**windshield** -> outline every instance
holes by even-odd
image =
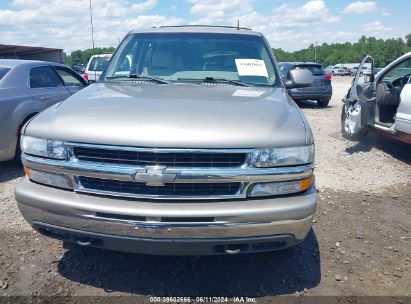
[[[399,78],[401,78],[407,75],[411,75],[411,60],[406,60],[398,65],[394,68],[392,69],[384,76],[383,81],[393,82],[395,80]]]
[[[323,69],[322,69],[320,65],[297,65],[296,68],[306,69],[310,70],[313,75],[315,76],[320,75],[324,75],[325,73]]]
[[[288,72],[292,69],[307,69],[315,76],[320,75],[324,75],[325,73],[326,72],[322,69],[321,65],[317,65],[299,64],[283,64],[283,63],[279,65],[280,73],[282,78],[287,78]]]
[[[107,65],[110,59],[109,57],[94,57],[91,61],[88,70],[91,71],[103,71]]]
[[[272,85],[276,83],[276,72],[265,42],[261,37],[249,35],[198,33],[144,33],[129,35],[119,47],[101,79],[107,81],[117,78],[125,78],[135,75],[149,76],[174,82],[201,81],[206,79],[236,81],[253,85]]]
[[[10,69],[11,68],[8,68],[0,67],[0,81],[1,81],[3,77],[7,74]]]

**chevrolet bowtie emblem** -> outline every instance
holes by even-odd
[[[146,166],[145,168],[145,172],[137,172],[134,177],[135,181],[144,183],[148,186],[163,186],[167,183],[173,183],[176,177],[176,174],[168,173],[164,173],[165,169],[164,167],[150,166]]]

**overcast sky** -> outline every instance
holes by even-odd
[[[294,50],[304,48],[313,43],[355,41],[362,35],[385,38],[392,37],[404,37],[411,29],[409,25],[409,14],[411,10],[411,0],[373,1],[333,0],[293,0],[289,1],[281,0],[92,0],[96,46],[116,46],[126,33],[134,29],[142,29],[155,26],[189,24],[236,25],[239,18],[241,25],[262,32],[274,48],[280,47],[286,50]],[[0,44],[16,44],[63,48],[67,52],[91,47],[91,32],[89,16],[89,0],[0,0]]]

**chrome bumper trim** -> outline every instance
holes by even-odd
[[[90,194],[104,195],[122,198],[134,198],[147,199],[170,200],[204,200],[227,199],[236,199],[234,198],[241,199],[246,198],[246,191],[244,191],[246,185],[242,185],[239,192],[233,195],[215,195],[209,196],[205,195],[199,196],[192,196],[186,195],[182,196],[172,195],[157,195],[133,194],[121,192],[114,192],[98,190],[89,189],[85,188],[78,184],[76,189],[73,190],[76,192]]]
[[[170,201],[166,203],[140,200],[132,200],[82,195],[69,191],[38,185],[25,178],[15,187],[15,194],[20,210],[28,222],[37,221],[70,228],[93,232],[135,237],[182,238],[238,237],[272,235],[277,234],[293,234],[298,239],[303,239],[311,226],[311,220],[316,208],[316,190],[313,186],[305,192],[301,194],[291,196],[250,200],[232,200],[212,201],[205,203],[199,203],[194,200],[187,203],[179,201]]]
[[[267,236],[285,234],[291,234],[298,240],[304,239],[312,224],[313,214],[307,217],[302,219],[267,222],[248,222],[204,223],[173,223],[126,221],[121,221],[95,218],[92,216],[75,216],[71,214],[62,215],[19,204],[19,208],[26,219],[31,225],[35,221],[92,232],[131,237],[172,239],[175,238],[185,238],[208,239],[217,238],[240,237]]]
[[[65,142],[65,146],[69,148],[70,150],[74,147],[94,148],[110,150],[132,151],[141,152],[171,153],[180,153],[178,152],[187,153],[195,152],[200,153],[251,153],[255,151],[255,149],[249,149],[243,148],[245,149],[237,148],[230,149],[212,148],[162,148],[140,147],[135,147],[115,146],[107,145],[89,144],[70,142]]]

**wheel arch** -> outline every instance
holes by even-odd
[[[20,139],[21,131],[25,124],[37,115],[40,112],[34,112],[32,113],[25,116],[25,117],[20,124],[19,124],[17,129],[16,130],[16,138],[17,138],[15,150],[15,157],[13,158],[17,159],[19,158],[21,153],[20,146]]]

